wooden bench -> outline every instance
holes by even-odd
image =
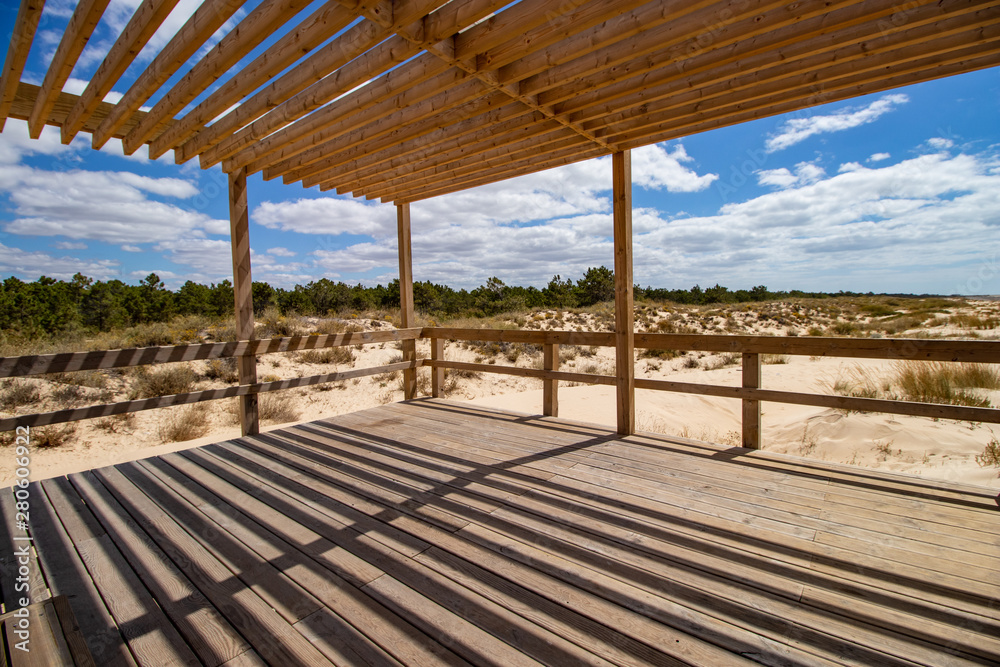
[[[0,633],[2,637],[2,651],[0,655],[0,667],[52,667],[59,666],[96,667],[66,597],[58,596],[26,606],[27,617],[21,609],[0,615]],[[24,635],[18,633],[20,623],[26,617],[28,621],[28,651],[18,649],[17,645],[25,639]]]

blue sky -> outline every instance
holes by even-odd
[[[773,289],[966,294],[1000,294],[1000,70],[991,69],[804,110],[633,151],[635,282],[670,288],[720,283],[734,289],[763,284]],[[62,147],[56,128],[47,128],[40,141],[29,140],[24,122],[9,119],[0,138],[0,275],[32,280],[42,274],[65,279],[78,271],[96,278],[134,282],[154,270],[173,288],[189,279],[208,283],[230,277],[226,177],[217,167],[203,172],[194,162],[175,166],[172,152],[152,163],[140,152],[126,157],[117,139],[95,152],[86,133]],[[555,274],[577,279],[588,266],[612,265],[610,158],[604,158],[412,204],[414,278],[472,288],[494,275],[511,284],[543,286]],[[249,178],[253,278],[286,287],[322,278],[372,284],[396,278],[395,208],[264,180],[258,175]],[[79,93],[139,1],[114,0],[64,90]],[[75,0],[49,0],[23,79],[40,83]],[[198,3],[182,0],[155,42],[164,43]],[[18,5],[2,0],[3,32],[9,36]],[[150,59],[145,51],[123,81],[130,82]]]

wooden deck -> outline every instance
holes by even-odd
[[[436,400],[421,400],[372,409],[256,436],[42,482],[31,487],[31,531],[37,552],[34,595],[67,595],[98,665],[436,665],[729,665],[755,662],[773,665],[996,665],[1000,660],[1000,510],[987,490],[657,436],[619,437],[606,429],[549,418],[520,416]],[[3,600],[10,605],[12,497],[2,493]]]

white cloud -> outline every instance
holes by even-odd
[[[950,140],[945,138],[935,137],[927,140],[927,144],[931,147],[935,149],[941,150],[945,150],[950,148],[954,146],[954,142]]]
[[[137,253],[142,252],[142,248],[138,246],[134,245],[125,244],[125,245],[120,246],[122,251],[133,253]]]
[[[163,241],[157,244],[154,249],[166,253],[169,260],[175,263],[189,266],[206,275],[219,276],[232,276],[232,255],[229,240],[221,240],[181,238]]]
[[[878,162],[883,161],[891,157],[890,153],[884,152],[879,152],[874,154],[873,154],[868,158],[868,162]]]
[[[825,175],[825,171],[816,164],[809,162],[799,162],[795,167],[794,173],[785,167],[771,170],[763,170],[757,173],[759,184],[772,186],[782,189],[815,183]]]
[[[61,250],[80,250],[88,248],[87,244],[80,242],[58,242],[54,244],[54,248]]]
[[[79,162],[78,154],[82,149],[89,148],[89,139],[78,137],[68,146],[61,144],[59,127],[45,126],[38,140],[31,139],[28,133],[27,122],[15,119],[8,119],[0,138],[0,165],[10,165],[19,163],[23,156],[35,154],[60,157],[70,162]]]
[[[790,119],[784,122],[776,135],[769,137],[765,146],[766,152],[773,152],[787,148],[818,134],[842,131],[873,122],[883,115],[892,111],[900,105],[910,101],[906,94],[888,94],[864,107],[849,107],[833,114]]]
[[[58,279],[69,280],[77,272],[99,279],[108,279],[119,274],[119,262],[112,260],[85,260],[69,257],[54,257],[46,253],[25,251],[21,249],[0,244],[0,273],[9,274],[16,274],[32,281],[42,275]]]
[[[396,220],[395,207],[386,205],[367,205],[359,201],[333,197],[316,199],[299,199],[294,201],[264,202],[254,209],[251,216],[254,222],[269,228],[302,233],[335,235],[346,234],[363,234],[373,236],[384,236],[395,232]]]
[[[49,236],[60,235],[76,239],[88,239],[120,244],[130,244],[204,235],[206,229],[228,228],[228,224],[196,211],[187,210],[174,205],[150,199],[147,194],[176,197],[190,197],[198,192],[189,182],[178,179],[158,179],[141,176],[128,172],[103,172],[76,170],[53,172],[22,166],[14,166],[0,171],[0,192],[6,192],[13,207],[14,219],[4,226],[5,231],[16,234]]]
[[[268,249],[267,253],[274,256],[281,257],[294,257],[297,253],[283,247],[276,247]]]
[[[686,152],[683,145],[678,143],[669,152],[663,145],[652,145],[632,150],[632,182],[646,189],[665,189],[670,192],[697,192],[707,188],[720,177],[716,174],[699,175],[681,163],[694,161]]]

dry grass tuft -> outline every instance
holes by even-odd
[[[168,413],[158,427],[158,435],[163,443],[174,442],[180,442],[194,439],[207,434],[209,430],[208,416],[209,408],[207,403],[198,403],[193,405],[181,408],[170,409]]]
[[[238,381],[238,363],[236,357],[226,357],[224,358],[212,359],[207,362],[204,373],[205,377],[209,379],[216,379],[226,383],[233,383]]]
[[[75,435],[76,431],[76,424],[70,423],[65,424],[40,427],[30,429],[30,442],[32,447],[39,448],[57,448],[68,444]]]
[[[316,364],[353,364],[355,357],[354,352],[350,349],[346,347],[333,347],[313,350],[305,350],[297,355],[297,360],[303,363]]]
[[[994,435],[985,447],[983,453],[975,456],[975,461],[981,467],[986,467],[990,466],[1000,468],[1000,442]],[[1000,472],[997,476],[1000,477]]]
[[[39,401],[41,397],[38,387],[33,383],[15,379],[5,383],[0,390],[0,405],[6,410],[14,410],[23,405],[27,405]]]
[[[99,429],[111,434],[125,434],[134,432],[136,425],[136,417],[135,413],[122,413],[95,420],[95,426]]]
[[[896,362],[893,366],[893,384],[898,386],[906,400],[913,401],[982,407],[990,407],[989,399],[978,394],[974,389],[984,389],[989,390],[1000,389],[1000,373],[991,365],[968,363],[922,362]]]
[[[262,421],[268,421],[274,423],[284,423],[298,420],[301,414],[296,408],[292,399],[287,393],[269,393],[260,394],[258,398],[258,410],[259,416]]]
[[[129,395],[130,400],[184,393],[191,391],[193,386],[197,379],[196,373],[188,366],[172,365],[154,370],[150,370],[141,366]]]

